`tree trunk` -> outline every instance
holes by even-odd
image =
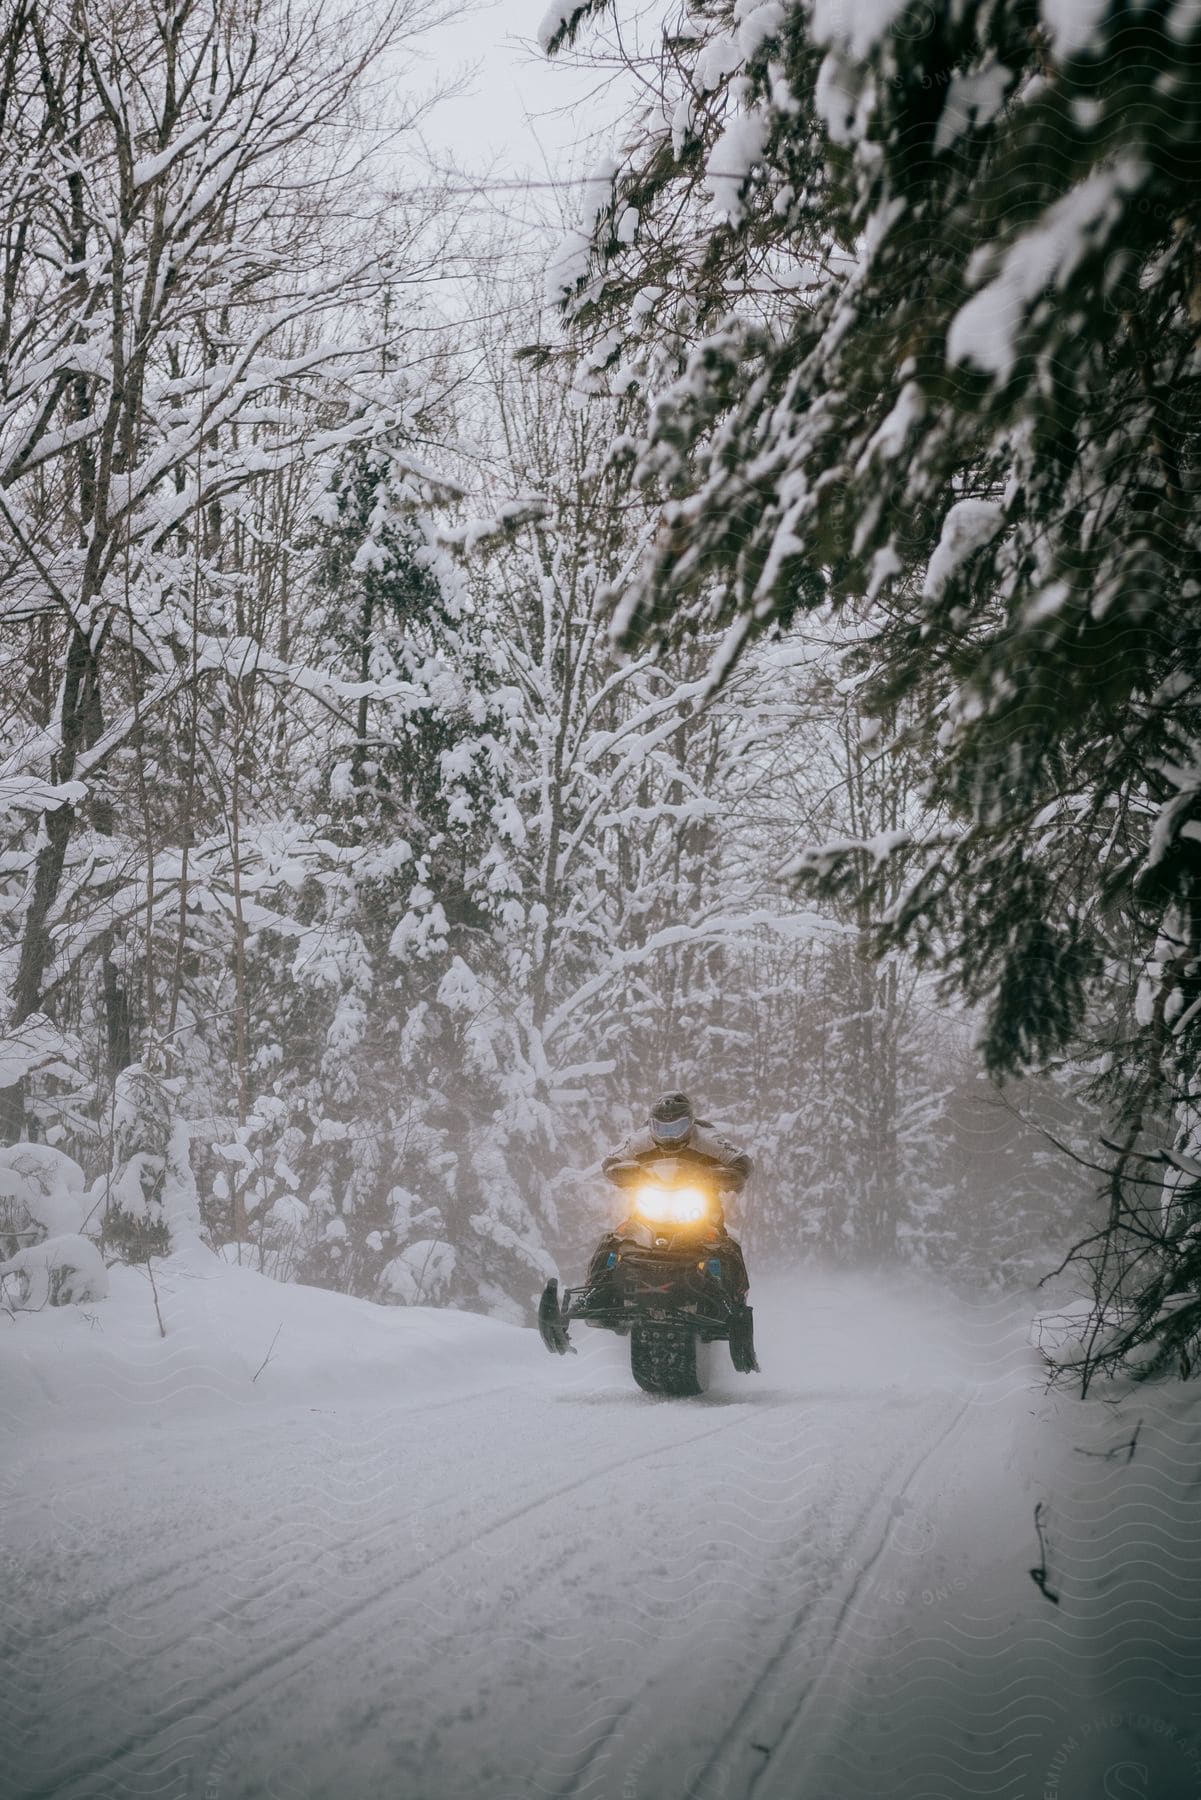
[[[17,1031],[40,1007],[45,974],[51,955],[50,916],[59,894],[67,852],[75,822],[75,807],[65,804],[44,812],[14,984],[10,1028]],[[78,753],[99,735],[100,721],[98,668],[88,636],[75,627],[68,646],[59,717],[59,751],[52,761],[51,777],[56,783],[71,780]],[[18,1141],[24,1127],[25,1085],[23,1081],[0,1091],[0,1135],[7,1144]]]

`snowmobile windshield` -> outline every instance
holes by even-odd
[[[669,1120],[650,1119],[650,1128],[652,1136],[656,1143],[662,1145],[677,1145],[683,1143],[691,1133],[693,1122],[692,1117],[686,1114],[678,1118]]]

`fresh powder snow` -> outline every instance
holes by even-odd
[[[1192,1668],[1197,1640],[1196,1486],[1189,1473],[1201,1426],[1189,1389],[1093,1405],[1044,1391],[1044,1365],[1019,1302],[954,1297],[913,1282],[799,1272],[757,1287],[763,1376],[722,1375],[698,1402],[660,1402],[634,1390],[617,1340],[585,1331],[578,1358],[548,1360],[531,1330],[427,1306],[389,1307],[270,1280],[194,1248],[145,1269],[116,1266],[108,1299],[16,1317],[0,1336],[5,1432],[5,1794],[85,1800],[107,1793],[333,1796],[704,1795],[1037,1794],[1057,1770],[1063,1796],[1095,1794],[1099,1770],[1125,1758],[1154,1772],[1147,1793],[1183,1795],[1198,1754],[1189,1723],[1137,1650],[1149,1633]]]

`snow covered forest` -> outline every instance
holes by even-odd
[[[431,0],[0,0],[0,1689],[0,1792],[17,1800],[951,1800],[1186,1800],[1201,1784],[1201,642],[1201,7],[1196,0],[560,0],[475,8]],[[665,1094],[655,1152],[698,1135],[680,1089],[732,1142],[646,1214],[601,1162]],[[507,94],[499,31],[522,40],[548,110],[520,126],[544,173],[490,148]]]
[[[393,1303],[436,1302],[525,1321],[544,1278],[606,1219],[597,1161],[663,1086],[688,1088],[760,1161],[741,1231],[757,1259],[914,1264],[993,1284],[1037,1279],[1074,1247],[1096,1308],[1077,1358],[1189,1369],[1198,1339],[1196,1067],[1201,1018],[1197,643],[1200,23],[1192,6],[703,4],[625,26],[600,3],[549,11],[542,47],[609,70],[614,151],[546,200],[555,236],[482,224],[478,186],[420,165],[421,121],[438,99],[414,52],[435,17],[421,0],[338,6],[282,0],[7,0],[0,50],[0,685],[0,1081],[6,1293],[56,1298],[196,1239],[264,1273]]]
[[[941,651],[910,692],[889,676],[899,592],[920,559],[940,594],[1002,553],[1000,500],[957,499],[968,463],[945,447],[906,564],[892,573],[878,498],[861,508],[876,576],[778,576],[752,513],[703,485],[744,479],[723,444],[768,426],[734,407],[838,296],[859,305],[851,213],[791,221],[783,146],[762,161],[781,14],[767,6],[747,26],[716,11],[665,59],[621,159],[583,187],[583,221],[541,277],[538,240],[508,249],[436,182],[405,179],[424,100],[406,50],[430,19],[415,3],[327,13],[293,5],[39,5],[5,8],[0,554],[4,557],[2,978],[5,1253],[36,1265],[42,1238],[85,1235],[105,1258],[147,1259],[191,1234],[264,1272],[397,1302],[433,1299],[522,1319],[553,1261],[600,1217],[597,1158],[663,1085],[693,1087],[771,1170],[743,1227],[761,1255],[901,1258],[1005,1280],[1053,1257],[1089,1219],[1089,1180],[979,1084],[968,1020],[918,962],[912,861],[928,844],[978,845],[926,742],[952,697]],[[1004,841],[1025,870],[1021,931],[1051,934],[1022,953],[1081,988],[1085,945],[1061,954],[1039,896],[1054,879],[1015,826]],[[919,408],[913,382],[871,427],[846,466],[904,453]],[[971,910],[969,1000],[1005,989],[994,923]],[[872,880],[800,884],[827,842],[868,845]],[[1091,1113],[1070,1070],[1052,1104],[1079,1135]],[[971,493],[1001,493],[1000,456],[971,449]],[[1141,773],[1121,806],[1155,826]],[[696,595],[668,606],[677,571]],[[793,454],[787,418],[770,455]]]

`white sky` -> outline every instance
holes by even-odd
[[[607,140],[616,104],[597,71],[588,73],[546,58],[537,47],[535,35],[547,0],[495,0],[472,7],[463,17],[428,34],[421,42],[424,69],[431,82],[464,73],[468,77],[464,93],[443,102],[427,121],[424,137],[437,162],[449,163],[500,184],[515,179],[541,181],[570,174],[577,144],[597,136]]]

